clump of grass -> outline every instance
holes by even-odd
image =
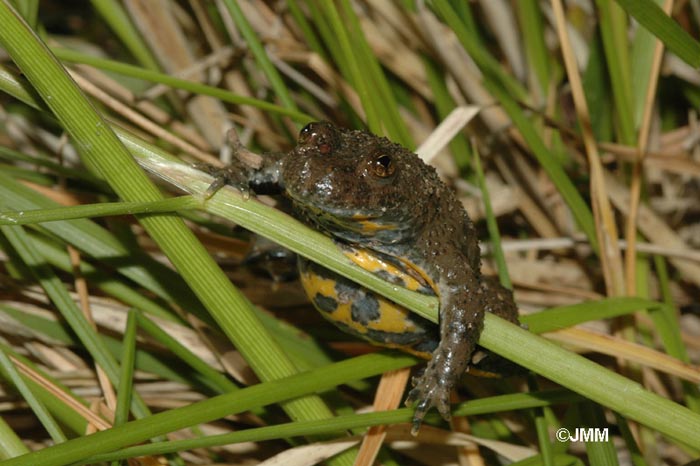
[[[8,408],[32,415],[29,429],[9,417],[2,423],[0,457],[15,465],[92,463],[163,454],[173,463],[256,461],[274,456],[286,464],[308,464],[311,456],[332,464],[369,464],[376,455],[386,464],[438,464],[475,455],[534,463],[618,463],[617,456],[630,455],[635,462],[683,464],[699,451],[697,336],[687,330],[698,318],[678,310],[696,307],[700,273],[697,237],[698,119],[699,17],[692,1],[671,12],[671,2],[596,0],[595,5],[523,0],[495,7],[495,2],[303,2],[274,3],[224,1],[215,3],[95,2],[87,12],[18,1],[21,11],[0,4],[0,44],[7,53],[0,70],[3,112],[0,155],[0,246],[3,252],[3,341],[0,368],[6,386],[18,391]],[[366,345],[348,340],[314,318],[296,283],[274,283],[245,262],[252,237],[232,222],[308,257],[436,321],[437,301],[391,286],[348,262],[329,239],[275,209],[228,188],[205,200],[211,177],[190,168],[192,161],[218,162],[226,128],[234,126],[247,147],[259,152],[289,149],[300,126],[314,119],[370,130],[420,152],[455,186],[475,220],[487,219],[500,276],[510,277],[528,332],[489,316],[480,344],[534,371],[525,387],[518,378],[507,384],[469,378],[456,407],[452,433],[433,416],[418,437],[419,451],[402,448],[411,409],[396,409],[414,358],[390,353],[364,354]],[[582,445],[552,436],[561,427],[610,429],[610,440]],[[372,430],[359,450],[347,431],[363,436],[367,427],[389,424],[386,440]],[[312,453],[297,461],[295,444],[316,442]],[[378,392],[369,377],[404,372],[404,377],[385,378]],[[354,413],[372,400],[386,412]],[[258,442],[255,453],[235,448],[244,442]],[[484,190],[487,208],[483,210],[475,185]],[[477,150],[484,169],[472,169]],[[157,187],[141,168],[160,181]]]

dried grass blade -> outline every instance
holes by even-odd
[[[569,80],[571,87],[577,114],[582,130],[584,143],[591,173],[591,200],[595,219],[596,233],[600,246],[600,254],[608,295],[617,296],[624,294],[624,278],[617,231],[612,210],[609,203],[603,176],[603,172],[590,122],[590,117],[575,57],[572,50],[566,29],[566,21],[561,0],[551,0],[552,5],[556,19],[556,27]]]

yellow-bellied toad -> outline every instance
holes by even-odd
[[[300,260],[301,279],[309,298],[323,315],[343,329],[378,344],[401,349],[430,359],[424,373],[416,378],[407,399],[417,401],[413,430],[418,428],[426,411],[433,405],[448,420],[450,391],[470,364],[478,368],[498,367],[498,357],[472,358],[483,324],[485,312],[492,312],[517,324],[517,311],[510,292],[494,281],[484,279],[480,272],[480,251],[473,225],[458,199],[438,177],[435,170],[403,147],[364,131],[340,129],[325,121],[307,125],[300,133],[297,146],[286,154],[267,157],[259,170],[250,170],[245,179],[254,192],[282,192],[291,199],[296,217],[336,239],[356,263],[392,282],[423,293],[437,295],[440,304],[439,327],[344,278],[305,259]]]

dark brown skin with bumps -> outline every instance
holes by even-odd
[[[287,154],[267,159],[262,168],[250,174],[248,181],[251,188],[257,192],[278,188],[292,200],[296,214],[305,222],[342,242],[397,258],[419,273],[432,287],[440,302],[440,341],[424,373],[415,379],[407,401],[417,402],[414,424],[416,430],[428,408],[435,406],[446,419],[450,417],[449,402],[450,391],[468,367],[484,323],[484,312],[489,311],[517,324],[517,312],[509,292],[493,281],[481,280],[479,244],[472,223],[454,193],[438,178],[435,170],[403,147],[364,131],[345,130],[324,122],[310,124],[301,131],[297,146]]]

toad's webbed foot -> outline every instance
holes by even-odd
[[[194,164],[196,168],[214,177],[214,180],[204,194],[206,199],[210,198],[220,189],[226,185],[230,185],[242,192],[245,198],[250,197],[252,191],[258,194],[276,194],[280,193],[279,180],[279,164],[280,154],[268,154],[264,157],[246,148],[239,140],[236,130],[232,129],[227,132],[226,139],[226,145],[232,152],[231,164],[223,167],[219,167],[204,163]]]
[[[226,185],[230,185],[240,190],[246,198],[250,196],[250,189],[248,183],[248,170],[240,163],[233,163],[223,167],[219,167],[206,163],[197,163],[193,166],[198,170],[202,171],[212,176],[214,179],[203,195],[205,199],[209,199],[217,192]]]
[[[450,394],[453,384],[440,368],[439,364],[435,364],[435,361],[431,361],[422,375],[414,377],[413,382],[413,387],[408,396],[406,402],[407,405],[413,405],[416,401],[411,431],[412,435],[417,435],[424,417],[431,407],[436,407],[444,419],[449,421],[451,417],[450,408]]]

